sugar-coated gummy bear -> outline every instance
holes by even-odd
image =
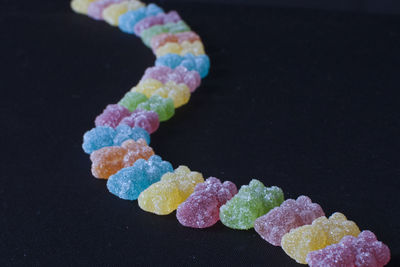
[[[147,188],[152,184],[160,180],[160,179],[165,173],[174,171],[172,166],[169,162],[161,160],[161,157],[155,155],[146,160],[140,159],[135,162],[131,167],[124,168],[120,170],[115,174],[109,177],[107,183],[107,187],[110,192],[120,198],[128,200],[133,200],[137,199],[140,193]]]
[[[98,126],[108,126],[113,128],[117,127],[121,120],[125,117],[130,115],[130,111],[126,108],[120,105],[116,104],[110,104],[105,108],[101,114],[96,117],[95,121],[95,125]]]
[[[160,181],[155,183],[150,186],[139,195],[138,202],[140,208],[146,211],[154,213],[158,215],[166,215],[172,212],[184,201],[185,201],[194,190],[196,184],[204,182],[202,174],[198,172],[192,172],[187,166],[179,166],[173,173],[171,172],[167,173],[162,176]]]
[[[106,126],[99,126],[92,129],[84,134],[82,147],[85,152],[89,154],[95,151],[104,147],[111,146],[120,146],[125,141],[131,139],[135,140],[144,139],[148,145],[150,142],[150,137],[149,133],[145,130],[141,128],[137,127],[133,128],[127,125],[120,125],[114,129],[110,127]]]
[[[102,20],[103,18],[102,14],[104,9],[113,4],[116,4],[127,0],[98,0],[91,3],[90,4],[87,11],[88,16],[89,16],[94,19],[98,20]]]
[[[343,237],[339,243],[328,246],[323,249],[311,252],[307,256],[306,261],[310,267],[334,267],[338,266],[343,267],[381,267],[386,265],[390,260],[390,250],[385,244],[377,240],[376,236],[370,231],[367,230],[360,233],[358,237],[348,236]]]
[[[143,19],[149,16],[153,16],[164,12],[163,9],[156,5],[151,3],[148,6],[137,9],[138,10],[129,11],[121,15],[118,20],[118,25],[121,31],[132,34],[134,33],[134,28],[137,23]]]
[[[150,44],[153,51],[167,43],[181,43],[185,41],[191,42],[200,41],[201,39],[195,32],[189,31],[185,32],[175,33],[165,33],[154,36],[151,40]]]
[[[202,42],[200,41],[191,42],[187,41],[185,41],[181,43],[172,43],[168,42],[156,49],[155,52],[156,58],[161,57],[169,53],[182,55],[182,56],[187,54],[190,53],[197,56],[205,54],[204,46]]]
[[[145,6],[145,4],[139,1],[135,0],[128,0],[115,4],[113,4],[104,9],[102,15],[104,20],[108,23],[113,26],[117,26],[118,24],[118,20],[120,16],[129,11],[131,11],[136,10]]]
[[[256,219],[254,226],[254,228],[261,237],[273,245],[280,246],[282,237],[292,229],[294,229],[304,225],[310,224],[317,218],[325,215],[320,205],[313,203],[309,197],[305,196],[301,196],[296,199],[298,200],[290,199],[285,200],[280,206],[273,209],[266,214]]]
[[[160,96],[156,95],[151,96],[147,101],[142,103],[138,105],[138,108],[147,110],[151,110],[157,113],[159,118],[159,122],[165,121],[169,119],[174,115],[175,111],[173,100],[169,98],[164,98]]]
[[[160,34],[165,33],[174,33],[185,32],[190,31],[190,27],[183,21],[182,20],[175,22],[171,22],[161,25],[155,25],[142,31],[141,34],[141,38],[143,42],[146,46],[150,47],[150,43],[153,37]]]
[[[121,146],[116,146],[104,147],[100,149],[93,152],[90,156],[92,162],[92,166],[91,170],[94,177],[106,179],[113,174],[114,174],[124,167],[128,167],[133,165],[135,161],[141,158],[146,160],[150,158],[154,153],[151,147],[149,147],[144,139],[140,139],[137,141],[131,140],[127,140],[123,142]]]
[[[155,63],[156,66],[165,66],[174,69],[180,66],[184,67],[190,71],[197,71],[202,79],[207,76],[209,71],[210,65],[210,61],[208,55],[202,55],[194,56],[193,54],[189,53],[183,56],[176,54],[169,53],[159,58],[158,57]]]
[[[159,125],[159,121],[157,113],[153,111],[149,111],[140,109],[136,109],[135,111],[131,113],[128,117],[123,118],[119,123],[120,125],[125,124],[133,128],[134,127],[139,127],[144,129],[150,134],[154,132],[158,129]]]
[[[154,16],[151,16],[147,17],[136,24],[134,28],[134,31],[136,35],[140,35],[142,31],[147,29],[155,25],[162,25],[167,23],[176,22],[180,21],[181,19],[179,15],[176,11],[171,11],[167,13],[160,13]]]
[[[218,179],[214,177],[210,177],[203,183],[196,185],[194,192],[178,207],[176,215],[179,222],[185,226],[195,228],[206,228],[215,224],[219,219],[219,209],[238,192],[235,184],[229,181],[222,182]]]
[[[360,232],[359,228],[353,221],[349,221],[343,214],[336,212],[329,217],[329,219],[324,216],[318,218],[313,221],[311,225],[305,225],[291,230],[282,237],[281,244],[282,248],[288,255],[299,263],[306,264],[306,257],[309,252],[321,249],[329,245],[338,243],[344,236],[348,235],[357,236]]]
[[[249,184],[242,186],[237,194],[224,205],[220,209],[220,219],[222,223],[228,227],[235,229],[251,229],[254,225],[254,221],[259,217],[265,214],[273,208],[280,205],[284,200],[284,196],[282,190],[278,187],[274,186],[270,187],[265,187],[263,183],[258,180],[254,179]]]
[[[72,0],[71,3],[71,8],[72,8],[74,12],[82,14],[87,14],[88,8],[90,4],[97,0]]]
[[[131,112],[133,112],[137,107],[140,103],[147,101],[148,98],[143,94],[136,92],[129,92],[124,95],[124,97],[117,103],[120,105],[126,108]]]

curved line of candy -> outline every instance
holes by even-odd
[[[200,84],[200,78],[207,76],[210,63],[200,39],[179,16],[175,11],[166,13],[155,4],[146,5],[136,0],[72,0],[71,5],[73,10],[99,20],[103,20],[127,33],[139,35],[147,46],[151,47],[157,58],[155,67],[147,69],[139,84],[124,96],[118,104],[110,105],[95,120],[96,127],[85,134],[83,148],[85,152],[91,154],[92,163],[92,173],[98,178],[109,178],[107,185],[109,191],[123,199],[139,199],[139,204],[142,209],[158,214],[168,214],[177,208],[177,216],[180,223],[188,227],[202,228],[212,226],[219,218],[226,226],[237,229],[248,229],[253,227],[267,241],[276,246],[282,245],[286,253],[300,263],[305,263],[305,255],[300,259],[297,255],[304,243],[294,241],[300,237],[308,234],[317,247],[304,249],[308,253],[307,262],[312,266],[334,266],[339,265],[335,256],[361,266],[378,258],[387,257],[380,262],[376,261],[373,266],[383,266],[390,260],[390,251],[384,244],[376,240],[375,235],[369,231],[360,232],[357,226],[339,213],[334,213],[328,220],[319,205],[314,203],[307,197],[301,196],[296,200],[284,200],[282,191],[277,187],[266,188],[261,182],[254,180],[247,186],[242,186],[238,193],[235,185],[229,181],[222,184],[218,179],[211,177],[205,181],[200,173],[192,172],[185,166],[181,166],[174,171],[170,163],[161,160],[148,145],[150,141],[149,134],[157,130],[160,121],[165,121],[172,117],[176,108],[187,103],[191,94]],[[147,182],[134,195],[123,192],[119,185],[111,182],[117,177],[128,178],[139,169],[147,171],[152,165],[157,170],[152,175],[157,178],[151,180],[146,173]],[[259,197],[266,199],[261,203],[263,212],[250,220],[251,212],[242,217],[239,221],[234,221],[229,216],[242,201],[238,196],[246,196],[249,203]],[[191,202],[201,205],[209,202],[213,197],[217,216],[215,220],[204,223],[192,221],[190,216],[194,216]],[[333,226],[335,231],[346,231],[347,235],[341,234],[332,242],[327,241],[318,248],[318,243],[326,237],[335,238],[324,233],[323,228],[329,232]],[[152,197],[160,193],[164,194],[171,193],[162,202],[154,204]],[[366,243],[372,244],[368,249],[370,253],[365,257]],[[190,189],[180,189],[183,180]],[[257,190],[263,194],[259,196],[254,195]],[[171,198],[175,198],[176,203],[168,202]],[[354,253],[345,257],[345,251]],[[165,206],[167,201],[173,208]],[[202,214],[210,218],[210,214]],[[360,243],[365,242],[360,248]],[[178,195],[183,197],[176,199]]]

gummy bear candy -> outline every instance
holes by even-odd
[[[102,14],[104,9],[113,4],[116,4],[127,0],[98,0],[91,3],[90,4],[87,11],[88,16],[89,16],[94,19],[98,20],[102,20],[103,18]]]
[[[291,230],[282,237],[281,241],[281,245],[284,251],[292,258],[296,260],[296,262],[306,264],[306,257],[309,252],[321,249],[329,245],[337,243],[345,236],[348,235],[356,236],[361,232],[354,222],[348,220],[343,214],[336,212],[327,219],[325,216],[320,217],[314,220],[311,225],[305,225]]]
[[[90,4],[97,0],[74,0],[72,1],[71,2],[71,8],[77,13],[83,14],[87,14],[88,8]]]
[[[261,237],[273,245],[280,246],[282,237],[291,230],[307,224],[310,224],[317,218],[325,215],[319,204],[312,203],[311,199],[306,196],[301,196],[296,199],[298,200],[289,199],[284,201],[280,206],[273,209],[266,214],[256,219],[254,226],[254,228]]]
[[[182,55],[182,56],[187,54],[190,53],[196,56],[205,54],[204,47],[201,41],[189,42],[190,41],[185,41],[179,44],[177,43],[172,43],[168,42],[164,44],[164,45],[157,48],[154,53],[155,53],[156,57],[161,57],[169,53],[177,54]]]
[[[160,181],[153,184],[145,190],[139,195],[138,201],[140,208],[146,211],[161,215],[169,214],[175,210],[181,202],[182,203],[194,190],[196,184],[204,182],[202,174],[197,172],[191,172],[189,168],[185,166],[180,166],[172,173],[167,173],[162,176]]]
[[[104,9],[102,15],[104,20],[108,23],[113,26],[117,26],[118,24],[118,20],[120,16],[129,11],[131,11],[136,10],[145,6],[144,3],[141,2],[137,0],[128,0],[115,4],[113,4]]]
[[[145,140],[147,144],[150,144],[150,137],[149,133],[145,130],[138,127],[132,128],[127,125],[121,125],[114,129],[110,127],[106,126],[99,126],[92,129],[84,134],[82,147],[85,152],[89,154],[95,151],[104,147],[111,146],[119,146],[125,141],[130,139],[137,140],[141,138]]]
[[[180,21],[181,19],[179,15],[176,11],[171,11],[167,13],[160,13],[154,16],[151,16],[147,17],[139,22],[135,25],[134,30],[135,34],[139,36],[143,30],[145,30],[155,25],[162,25],[167,23],[176,22]]]
[[[164,12],[163,9],[158,6],[154,4],[149,4],[148,6],[140,8],[136,10],[129,11],[121,15],[118,20],[118,25],[121,31],[132,34],[134,33],[134,28],[137,23],[143,19],[149,16],[153,16]]]
[[[284,200],[283,192],[280,188],[275,186],[269,187],[265,187],[263,183],[255,179],[252,179],[249,185],[242,186],[237,194],[224,205],[220,209],[220,219],[222,223],[228,227],[235,229],[248,229],[252,228],[256,219],[266,213],[273,208],[280,205]]]
[[[339,243],[328,246],[323,249],[311,252],[307,255],[306,262],[312,267],[334,267],[338,266],[345,267],[381,267],[387,264],[390,260],[390,250],[385,244],[377,240],[376,236],[370,231],[367,230],[360,233],[358,237],[348,236],[343,237]]]
[[[154,153],[151,147],[149,147],[144,139],[140,139],[136,142],[133,140],[128,140],[123,142],[121,146],[116,146],[104,147],[100,149],[93,152],[90,156],[92,163],[92,173],[94,177],[98,178],[102,178],[106,179],[113,174],[114,174],[124,167],[128,167],[133,165],[135,161],[141,158],[146,160],[150,158]]]
[[[95,125],[98,126],[108,126],[113,128],[117,127],[121,120],[125,117],[130,115],[130,111],[126,108],[117,104],[109,104],[111,105],[107,105],[107,106],[102,113],[102,114],[98,115],[95,120]]]
[[[153,111],[149,111],[140,109],[137,109],[133,112],[132,112],[130,116],[126,117],[120,121],[120,125],[124,124],[128,125],[133,128],[134,127],[139,127],[144,129],[150,134],[154,132],[158,129],[159,125],[159,121],[157,113]]]
[[[184,67],[190,71],[197,71],[200,75],[201,79],[207,76],[209,71],[210,65],[210,61],[208,55],[202,55],[194,56],[193,54],[189,53],[183,56],[176,54],[171,54],[169,53],[159,58],[158,57],[155,63],[156,66],[166,66],[172,69],[174,69],[180,66]]]
[[[147,160],[141,159],[137,160],[131,167],[124,168],[120,170],[115,174],[109,177],[107,183],[107,187],[110,192],[120,198],[128,200],[133,200],[137,199],[140,193],[147,188],[152,184],[160,180],[160,179],[165,173],[173,171],[172,165],[168,162],[161,159],[161,157],[154,155]]]
[[[151,40],[150,44],[153,51],[167,43],[181,43],[185,41],[192,42],[200,40],[200,37],[195,33],[191,31],[186,31],[188,32],[183,32],[172,34],[174,33],[165,33],[154,36]]]
[[[147,110],[151,110],[157,113],[159,118],[159,121],[165,121],[169,119],[173,116],[175,112],[173,100],[169,98],[164,98],[160,96],[156,95],[151,96],[147,101],[142,103],[138,105],[138,108]]]
[[[222,182],[218,179],[214,177],[210,177],[203,183],[197,184],[194,190],[194,193],[189,196],[183,203],[179,205],[176,215],[179,222],[185,226],[195,228],[205,228],[214,225],[219,219],[219,209],[238,192],[235,184],[229,181]]]
[[[160,34],[165,33],[176,33],[190,31],[190,27],[183,21],[181,20],[177,22],[171,22],[161,25],[155,25],[142,31],[141,33],[141,37],[143,42],[146,46],[150,47],[150,43],[153,37]]]
[[[125,95],[118,103],[119,105],[124,107],[128,109],[131,112],[135,110],[140,103],[147,101],[148,98],[143,94],[136,92],[129,92],[125,94]]]

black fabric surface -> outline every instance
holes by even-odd
[[[193,95],[189,104],[178,109],[175,116],[152,135],[152,148],[175,167],[182,164],[205,175],[235,182],[239,186],[256,177],[267,185],[278,185],[284,190],[286,198],[294,198],[304,193],[322,206],[327,215],[339,210],[356,222],[361,229],[370,229],[391,248],[392,256],[391,266],[400,266],[399,213],[399,126],[400,17],[392,16],[250,6],[176,3],[161,1],[165,10],[176,9],[192,28],[201,35],[212,62],[210,74]],[[0,201],[0,266],[162,265],[167,266],[191,265],[206,266],[299,266],[279,248],[268,245],[254,230],[240,231],[228,229],[220,223],[208,229],[200,230],[181,227],[174,215],[158,216],[144,212],[133,202],[121,200],[109,193],[104,182],[94,179],[91,174],[89,157],[81,150],[82,134],[93,127],[93,120],[107,104],[117,102],[141,77],[146,67],[153,65],[154,56],[138,39],[106,24],[71,12],[68,2],[8,2],[1,6],[1,101],[2,143]]]

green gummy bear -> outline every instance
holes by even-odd
[[[184,22],[183,21],[179,21],[175,23],[171,22],[163,25],[155,25],[142,31],[141,34],[142,41],[143,41],[145,45],[149,47],[150,45],[151,39],[155,36],[164,33],[177,33],[181,32],[190,31],[190,27]]]
[[[125,94],[125,96],[117,103],[120,105],[126,108],[131,112],[132,112],[136,109],[139,104],[148,100],[148,99],[144,94],[137,92],[129,92]]]
[[[280,205],[284,200],[284,196],[283,192],[280,188],[275,186],[269,187],[265,187],[263,183],[253,178],[249,184],[242,186],[236,195],[224,205],[220,207],[220,219],[223,224],[230,228],[245,230],[253,228],[255,219],[267,213],[272,209]]]
[[[174,114],[175,110],[173,100],[170,98],[164,98],[158,95],[153,95],[145,102],[140,103],[137,107],[143,109],[147,110],[151,110],[157,113],[159,117],[160,122],[165,121],[171,118]]]

